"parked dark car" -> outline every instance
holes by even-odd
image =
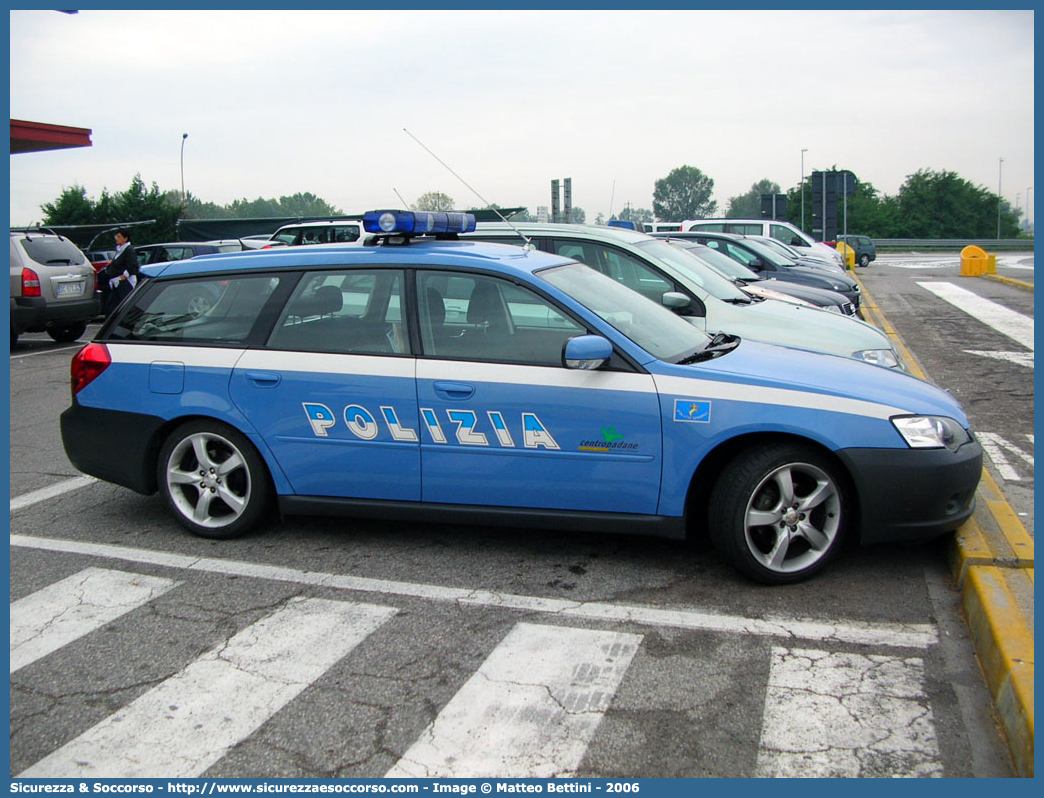
[[[768,289],[793,298],[830,311],[852,316],[856,315],[856,308],[844,295],[836,291],[818,288],[793,282],[763,277],[718,250],[688,239],[672,239],[671,243],[685,250],[735,282],[744,290]]]
[[[659,238],[669,238],[673,240],[692,240],[702,243],[727,255],[763,277],[786,281],[839,292],[858,310],[861,302],[861,293],[858,283],[848,275],[799,265],[785,258],[774,250],[759,242],[738,234],[707,232],[701,231],[696,232],[661,234],[653,234]]]
[[[842,235],[837,238],[837,242],[844,242],[854,250],[856,262],[860,267],[866,267],[876,259],[876,247],[874,242],[870,237],[862,235]]]
[[[244,245],[237,239],[203,242],[178,242],[135,245],[140,266],[156,263],[182,260],[205,254],[240,251],[245,249]]]

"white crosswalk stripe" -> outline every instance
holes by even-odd
[[[295,599],[215,648],[166,681],[20,774],[20,777],[90,777],[99,778],[198,777],[236,743],[256,729],[396,612],[392,608],[317,599]]]
[[[973,292],[947,282],[917,282],[919,286],[932,293],[1030,350],[1034,351],[1034,319],[1012,310],[998,303],[979,296]]]
[[[550,778],[572,776],[642,639],[639,635],[526,624],[518,624],[386,776],[400,778],[423,777],[454,777]]]
[[[85,778],[198,778],[265,725],[347,655],[397,614],[398,608],[359,602],[297,597],[243,629],[89,729],[24,769],[18,777]],[[627,675],[636,668],[646,637],[640,633],[529,622],[515,623],[459,688],[429,711],[421,700],[407,714],[433,712],[385,776],[395,778],[434,777],[551,778],[577,775]],[[932,711],[923,689],[923,659],[888,649],[884,655],[765,645],[758,647],[769,660],[768,683],[744,686],[745,691],[766,694],[754,776],[943,776]],[[31,640],[55,635],[45,647],[18,656],[34,662],[125,613],[164,594],[180,583],[154,577],[90,568],[12,604],[12,652],[16,626],[19,639]],[[83,611],[83,606],[104,592],[121,596],[112,609]],[[680,662],[673,679],[707,670]],[[151,615],[147,623],[163,623]]]
[[[97,568],[88,568],[12,604],[10,610],[10,673],[14,672],[144,604],[178,584],[173,580]]]
[[[771,670],[755,777],[889,777],[898,773],[919,777],[942,776],[939,751],[931,711],[922,687],[923,665],[921,658],[852,654],[777,647],[772,650]]]

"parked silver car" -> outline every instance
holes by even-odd
[[[40,228],[10,232],[10,312],[11,348],[15,348],[19,335],[25,332],[46,332],[56,342],[73,342],[83,335],[89,322],[101,312],[100,294],[95,291],[95,269],[83,252],[67,238]]]
[[[661,238],[613,227],[521,222],[515,223],[479,223],[475,232],[459,236],[463,239],[478,239],[521,246],[528,240],[532,247],[576,259],[671,309],[710,335],[721,332],[754,340],[809,350],[830,352],[888,368],[903,369],[901,359],[887,335],[877,328],[855,318],[815,308],[770,299],[758,300],[743,292],[733,283],[719,274],[696,268],[693,257]]]

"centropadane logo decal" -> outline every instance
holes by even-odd
[[[305,402],[302,405],[312,431],[316,437],[329,437],[330,431],[342,424],[356,438],[367,441],[376,440],[380,434],[383,422],[393,440],[403,442],[419,442],[418,432],[400,421],[398,413],[392,406],[381,406],[379,418],[364,406],[354,404],[346,406],[339,417],[325,404]],[[511,429],[500,411],[486,411],[489,424],[488,433],[479,428],[484,425],[476,411],[449,409],[442,420],[432,408],[420,408],[420,419],[432,442],[439,444],[448,444],[447,428],[459,445],[491,447],[491,436],[501,448],[514,448],[517,444]],[[558,450],[559,445],[534,412],[523,412],[516,430],[523,447],[531,449],[540,448]]]
[[[709,423],[711,419],[711,401],[707,400],[689,399],[675,399],[674,412],[674,421],[679,422],[702,423]]]

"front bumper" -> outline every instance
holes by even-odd
[[[905,540],[911,541],[926,540],[954,530],[970,517],[974,509],[976,489],[982,473],[982,448],[976,440],[954,452],[944,449],[917,450],[873,449],[848,449],[838,453],[854,480],[859,499],[858,525],[862,542],[866,544]]]

